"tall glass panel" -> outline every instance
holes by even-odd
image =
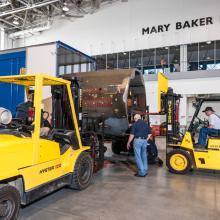
[[[142,51],[140,50],[136,51],[131,51],[130,54],[130,67],[133,68],[137,68],[141,69],[142,63],[142,57],[141,59]]]
[[[199,60],[198,55],[198,43],[194,43],[196,44],[191,44],[187,45],[187,56],[188,66],[188,70],[191,71],[198,70],[198,58]]]
[[[65,73],[65,66],[59,66],[58,72],[59,70],[59,75],[64,75]]]
[[[214,41],[209,41],[207,42],[199,43],[199,68],[200,70],[204,70],[215,69],[214,52]]]
[[[215,55],[216,59],[215,64],[215,69],[220,69],[220,41],[219,41],[214,42],[216,43],[215,50]]]
[[[106,69],[106,55],[97,55],[96,58],[96,64],[97,70],[101,70]]]
[[[169,49],[168,47],[165,47],[161,48],[157,48],[156,51],[156,72],[160,71],[161,72],[168,73],[169,71],[168,64],[169,66],[169,62],[168,53]]]
[[[113,53],[115,54],[107,54],[107,69],[113,69],[117,68],[117,53]]]
[[[155,49],[146,49],[148,50],[143,50],[143,73],[146,74],[155,74]]]
[[[68,74],[72,73],[72,65],[67,65],[66,68],[66,74]]]
[[[169,47],[169,62],[170,72],[180,72],[180,46],[173,46]]]
[[[123,53],[118,53],[118,68],[120,68],[124,69],[129,68],[129,52],[121,52]]]

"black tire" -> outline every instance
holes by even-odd
[[[93,175],[93,161],[90,155],[86,152],[82,152],[79,156],[76,162],[74,170],[72,177],[72,182],[71,180],[70,188],[78,190],[82,190],[88,187],[91,182]]]
[[[8,185],[0,185],[0,220],[13,220],[17,219],[19,213],[21,201],[20,195],[18,191],[15,187]]]
[[[167,153],[166,162],[166,164],[170,172],[176,174],[185,174],[189,172],[192,167],[192,158],[189,152],[184,150],[179,149],[175,149]]]

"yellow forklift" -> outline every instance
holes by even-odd
[[[27,75],[0,77],[0,83],[10,83],[25,87],[27,91],[30,86],[34,91],[34,96],[32,112],[28,116],[27,122],[17,118],[13,118],[9,110],[0,108],[0,219],[16,219],[19,212],[20,204],[25,205],[62,187],[67,186],[73,189],[82,190],[89,186],[93,175],[93,162],[89,152],[90,146],[82,146],[82,143],[78,127],[70,85],[69,81],[63,79],[45,75],[38,74],[34,75]],[[43,122],[45,116],[42,116],[42,97],[43,89],[48,89],[50,86],[52,93],[52,99],[51,108],[47,115],[52,114],[52,127],[48,133],[42,132],[44,128]],[[53,111],[53,100],[57,98],[56,90],[60,87],[66,92],[65,101],[64,112]],[[58,118],[61,123],[57,125],[56,121]],[[50,105],[46,102],[45,105]]]
[[[220,131],[216,134],[208,137],[207,146],[206,148],[198,148],[195,143],[195,135],[199,128],[203,126],[205,127],[208,126],[207,120],[202,120],[199,116],[204,107],[208,104],[215,103],[220,103],[220,98],[197,98],[194,103],[195,111],[187,131],[183,134],[180,132],[178,118],[178,111],[181,95],[174,93],[172,88],[168,88],[168,80],[163,74],[159,73],[158,76],[158,106],[160,114],[166,114],[166,164],[170,172],[177,174],[185,174],[189,171],[193,169],[220,170]]]

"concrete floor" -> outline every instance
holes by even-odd
[[[200,172],[194,172],[188,175],[177,175],[171,174],[167,171],[165,166],[161,168],[154,165],[150,166],[149,175],[145,178],[138,178],[133,176],[134,172],[134,166],[124,162],[118,162],[116,163],[107,163],[104,169],[94,176],[94,179],[90,187],[84,191],[75,191],[65,188],[58,191],[26,207],[22,208],[19,219],[40,220],[56,220],[54,219],[65,220],[69,219],[76,220],[159,220],[175,220],[179,219],[184,220],[220,220],[220,174]],[[164,157],[164,151],[161,150],[162,157]]]

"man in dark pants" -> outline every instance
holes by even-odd
[[[147,124],[142,120],[141,121],[141,116],[138,114],[137,113],[134,117],[135,122],[132,127],[132,128],[127,145],[127,149],[129,150],[130,149],[132,140],[134,139],[133,146],[134,148],[135,158],[137,165],[138,169],[138,173],[134,175],[136,176],[139,177],[145,177],[148,173],[148,169],[147,150],[147,142],[151,135],[150,132],[150,130]]]

